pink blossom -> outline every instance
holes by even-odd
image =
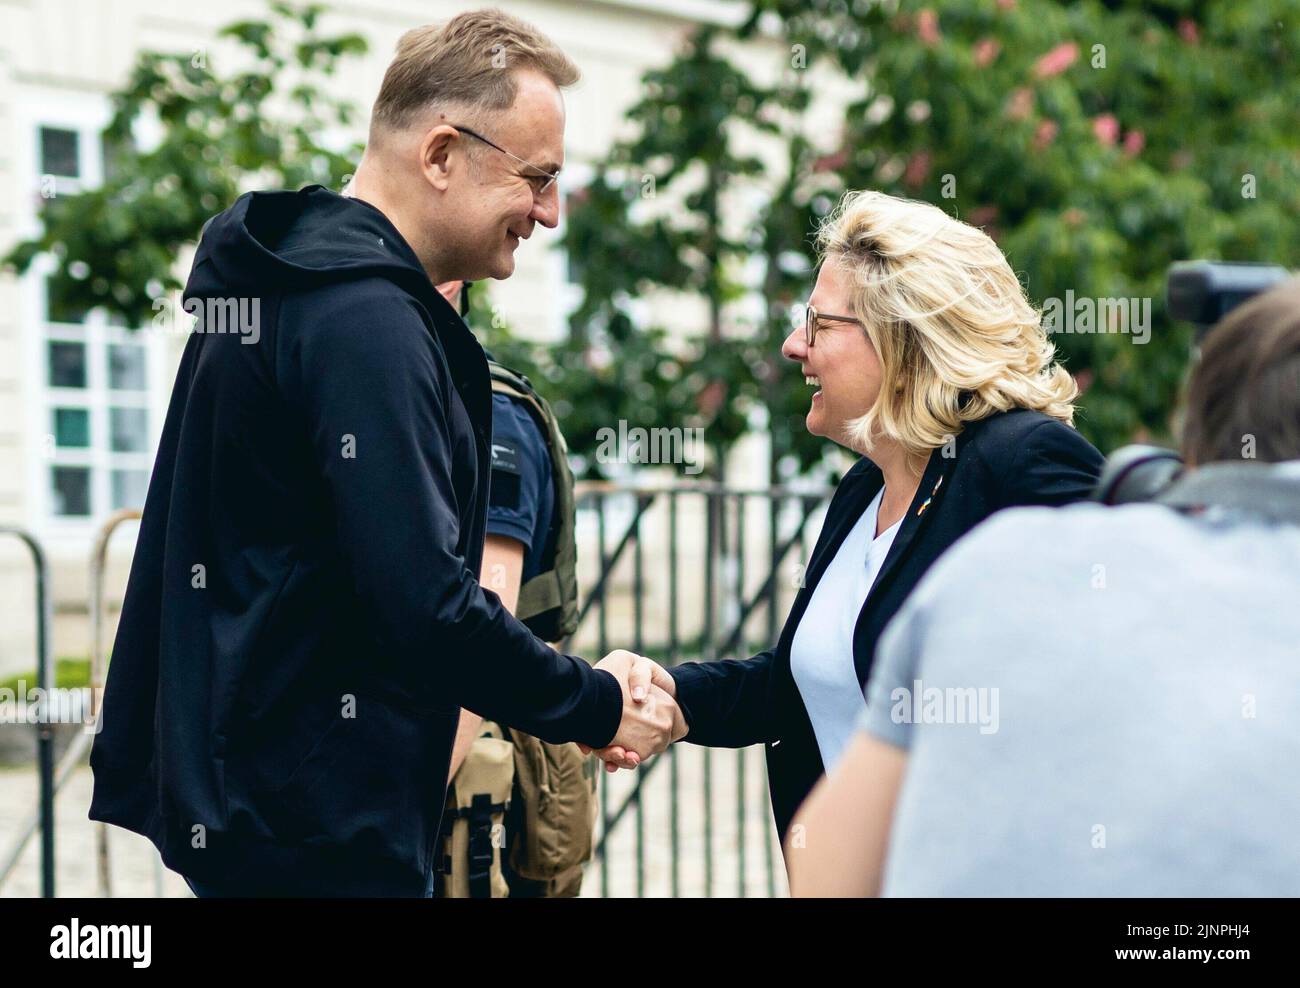
[[[1130,130],[1125,134],[1123,142],[1123,148],[1126,155],[1133,157],[1139,154],[1144,147],[1145,143],[1144,132],[1137,130]]]
[[[1178,32],[1182,39],[1189,44],[1199,44],[1199,29],[1195,21],[1185,17],[1178,20]]]
[[[1011,94],[1005,111],[1008,117],[1013,120],[1025,120],[1032,111],[1034,103],[1033,93],[1028,88],[1020,87]]]
[[[696,398],[697,407],[701,413],[707,416],[713,416],[724,403],[727,393],[727,386],[724,382],[715,380],[705,385]]]
[[[1014,10],[1017,4],[1017,0],[998,0],[998,5],[1002,10],[1007,11]]]
[[[843,148],[829,154],[820,156],[815,160],[812,170],[818,172],[837,171],[844,167],[850,157],[847,149]]]
[[[927,8],[919,12],[917,23],[918,34],[922,42],[930,46],[938,45],[941,36],[939,31],[937,15],[934,10]]]
[[[932,157],[929,151],[920,151],[913,154],[909,160],[904,173],[904,181],[911,188],[916,189],[923,185],[930,172],[932,163]]]
[[[1059,128],[1054,120],[1044,119],[1038,124],[1035,135],[1035,145],[1038,150],[1043,150],[1050,145],[1057,135]]]
[[[1033,70],[1035,75],[1039,78],[1049,78],[1063,72],[1072,65],[1077,58],[1079,53],[1078,45],[1074,42],[1063,42],[1038,59]]]
[[[1120,130],[1119,123],[1113,114],[1106,113],[1096,116],[1092,122],[1093,131],[1099,142],[1106,146],[1113,146],[1118,139]]]
[[[993,62],[1000,52],[1000,44],[995,38],[987,37],[977,42],[973,50],[973,54],[976,65],[982,68],[987,66]]]

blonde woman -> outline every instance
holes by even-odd
[[[1098,477],[1103,458],[1072,426],[1076,383],[1060,365],[1008,261],[987,235],[930,205],[866,191],[848,195],[820,229],[822,262],[804,324],[785,340],[782,351],[814,389],[806,421],[808,430],[862,455],[838,486],[796,599],[776,646],[749,659],[685,664],[669,669],[689,728],[688,742],[730,748],[765,742],[775,819],[784,839],[796,808],[844,750],[865,703],[863,691],[879,634],[921,577],[946,549],[992,513],[1014,505],[1057,505],[1085,498]]]

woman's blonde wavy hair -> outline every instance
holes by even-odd
[[[869,452],[882,436],[898,443],[913,462],[923,461],[969,423],[1014,408],[1036,409],[1072,426],[1077,384],[1055,360],[1055,350],[1041,325],[1041,313],[1030,304],[1020,283],[998,246],[982,231],[953,218],[931,204],[865,191],[848,193],[820,225],[816,242],[823,263],[834,262],[852,280],[853,314],[861,320],[882,366],[882,388],[871,410],[848,424],[849,445]]]

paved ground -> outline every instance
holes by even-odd
[[[91,796],[91,773],[86,765],[73,773],[56,801],[55,857],[56,861],[56,894],[71,897],[92,897],[98,895],[95,865],[95,833],[99,826],[86,818]],[[110,866],[117,897],[155,897],[159,879],[163,896],[189,896],[191,892],[178,874],[165,870],[151,844],[143,838],[119,828],[109,827]],[[38,789],[35,767],[0,769],[0,867],[6,860],[23,823],[36,806]],[[40,894],[39,836],[32,836],[13,874],[0,890],[0,897],[32,897]]]
[[[677,895],[684,896],[762,897],[787,894],[779,844],[771,819],[762,748],[711,751],[690,745],[678,745],[671,756],[677,763]],[[642,794],[642,895],[671,896],[673,867],[671,766],[664,755],[658,757],[662,764],[646,763]],[[631,896],[637,895],[637,824],[635,811],[630,808],[611,833],[608,895]],[[612,815],[635,786],[636,776],[628,771],[606,776],[608,809]],[[602,894],[601,864],[589,866],[583,896]],[[744,814],[739,795],[743,762]]]
[[[779,847],[771,827],[761,749],[710,752],[686,744],[677,748],[677,851],[678,895],[703,897],[711,870],[711,895],[740,896],[743,846],[744,896],[768,896],[770,875],[776,894],[785,894]],[[56,803],[56,890],[60,896],[97,896],[95,834],[98,826],[87,819],[91,788],[90,770],[83,765],[69,780]],[[643,766],[641,833],[642,893],[649,896],[670,896],[674,866],[670,761],[661,755],[662,764]],[[150,842],[129,832],[109,827],[110,862],[114,895],[139,897],[191,895],[181,876],[162,868]],[[0,865],[6,860],[15,837],[37,801],[35,768],[0,769]],[[605,884],[611,896],[637,895],[637,814],[629,809],[613,831],[609,842],[611,862]],[[39,844],[33,837],[10,880],[0,890],[0,897],[31,897],[39,894]],[[612,815],[635,784],[635,774],[623,772],[607,777],[607,804]],[[598,861],[589,867],[582,895],[597,896],[602,893],[602,866]],[[745,793],[744,840],[739,839],[742,821],[737,798],[742,761]],[[769,847],[774,867],[767,868]]]

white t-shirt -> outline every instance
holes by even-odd
[[[791,647],[791,671],[810,718],[826,772],[832,770],[852,736],[858,719],[865,706],[863,687],[858,680],[854,662],[854,632],[863,605],[898,532],[901,520],[874,538],[884,490],[883,486],[845,539],[824,572],[799,623]]]

